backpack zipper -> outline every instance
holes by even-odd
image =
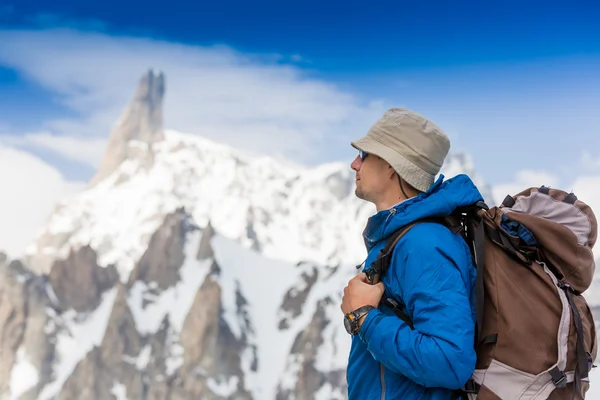
[[[385,372],[384,374],[385,369],[384,365],[380,363],[380,371],[381,387],[382,391],[381,396],[381,400],[385,400],[385,393],[386,389],[385,382]]]

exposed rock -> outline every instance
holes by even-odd
[[[147,250],[142,257],[137,265],[132,272],[129,279],[129,288],[137,281],[145,282],[147,284],[154,282],[159,289],[165,290],[179,281],[179,269],[183,263],[185,257],[184,253],[185,237],[185,233],[189,228],[186,215],[181,209],[171,214],[167,215],[161,227],[152,236]]]
[[[100,348],[101,359],[103,360],[103,364],[110,368],[117,375],[125,378],[130,368],[123,368],[130,365],[127,361],[138,357],[142,349],[142,339],[136,327],[134,319],[127,302],[125,286],[119,284],[113,307]]]
[[[218,277],[220,275],[221,271],[221,269],[219,265],[216,261],[213,261],[210,268],[209,272],[209,276],[210,275],[214,277]]]
[[[142,282],[149,288],[164,290],[180,280],[179,270],[184,260],[184,247],[186,236],[195,226],[191,225],[182,209],[166,217],[164,223],[153,236],[147,251],[138,264],[127,285],[117,282],[115,299],[101,344],[88,353],[77,365],[62,387],[59,396],[60,400],[73,400],[81,398],[112,399],[120,392],[129,398],[162,400],[199,398],[247,400],[253,398],[245,387],[245,379],[241,365],[241,356],[248,349],[253,359],[251,368],[256,371],[258,366],[257,348],[247,345],[249,333],[253,335],[247,301],[238,285],[236,291],[236,312],[245,331],[240,339],[236,337],[224,319],[221,301],[222,289],[218,281],[220,266],[213,259],[212,274],[209,273],[195,294],[179,334],[171,325],[168,316],[164,317],[157,332],[144,335],[140,333],[128,301],[131,283]],[[89,257],[70,257],[72,266],[88,272],[83,276],[94,276]],[[73,298],[79,298],[75,293],[68,296],[69,301],[56,293],[57,301],[62,306],[65,302],[74,303]],[[59,266],[55,275],[67,279]],[[205,238],[212,236],[210,228],[205,231]]]
[[[170,392],[170,381],[163,378],[159,380],[152,381],[147,393],[147,400],[166,400],[171,399]]]
[[[120,377],[112,373],[103,363],[99,348],[93,348],[86,356],[76,367],[63,386],[58,397],[59,400],[75,400],[84,399],[107,400],[114,400],[116,396],[113,395],[113,391],[123,384]],[[128,398],[135,398],[129,396],[128,394]]]
[[[91,182],[91,186],[95,185],[116,170],[122,162],[129,158],[138,158],[148,156],[151,162],[153,155],[151,145],[164,139],[163,124],[163,113],[162,106],[165,89],[164,74],[155,75],[153,71],[149,71],[141,78],[133,99],[124,111],[116,125],[110,134],[106,153],[96,175]]]
[[[62,311],[73,309],[78,312],[90,311],[96,308],[100,302],[104,292],[114,286],[118,279],[118,273],[112,265],[105,268],[98,265],[95,251],[89,246],[84,246],[78,250],[72,251],[67,259],[56,261],[49,274],[49,279],[54,293],[58,300]]]
[[[176,375],[179,358],[179,350],[178,339],[172,329],[166,316],[162,322],[159,330],[153,335],[148,337],[145,349],[149,349],[150,356],[145,367],[145,393],[148,400],[164,400],[169,399],[171,382]]]
[[[258,368],[258,350],[256,346],[249,343],[249,337],[255,334],[254,328],[251,321],[251,316],[248,309],[248,302],[241,291],[239,283],[237,281],[236,290],[236,314],[242,323],[243,329],[240,340],[251,354],[252,358],[252,361],[250,365],[250,370],[255,372]]]
[[[332,371],[326,374],[316,369],[315,365],[319,350],[319,346],[323,341],[323,332],[328,324],[332,322],[327,319],[325,309],[334,302],[328,297],[317,302],[317,308],[313,317],[309,325],[296,337],[289,356],[287,368],[295,370],[295,384],[293,388],[285,387],[280,383],[277,394],[276,400],[284,400],[292,398],[301,399],[305,399],[314,398],[317,391],[327,383],[337,390],[345,391],[345,371]]]
[[[214,257],[214,253],[213,249],[211,245],[211,241],[214,235],[214,229],[209,221],[205,229],[203,230],[201,240],[198,248],[197,255],[197,259],[201,261],[207,259]]]
[[[244,349],[244,343],[237,340],[222,316],[221,293],[221,287],[212,275],[208,275],[197,293],[189,313],[184,323],[180,337],[184,352],[183,363],[180,374],[181,380],[181,388],[175,388],[174,399],[177,392],[181,393],[181,389],[187,393],[187,398],[197,398],[203,396],[208,399],[252,399],[251,395],[244,389],[244,378],[241,366],[241,355]],[[212,392],[206,385],[209,380],[224,380],[233,383],[234,390],[224,397]]]
[[[7,265],[3,261],[0,265],[0,394],[2,398],[9,393],[10,387],[11,372],[16,360],[16,354],[22,342],[26,327],[27,311],[27,290],[23,282],[18,278],[21,274],[11,265]]]
[[[52,329],[48,329],[51,319],[46,311],[51,306],[46,292],[47,284],[46,278],[35,275],[25,268],[20,261],[16,260],[6,265],[6,259],[0,265],[0,398],[4,398],[8,393],[11,376],[16,365],[26,366],[26,371],[35,375],[35,379],[31,379],[29,387],[9,388],[13,391],[17,390],[21,400],[35,399],[43,385],[49,381],[51,375],[54,352]]]
[[[318,269],[314,266],[306,265],[305,270],[300,277],[301,281],[295,287],[291,287],[286,293],[282,301],[279,314],[280,315],[278,328],[282,330],[288,329],[292,320],[299,316],[305,303],[310,291],[317,280],[319,275]]]
[[[28,360],[32,367],[37,371],[38,379],[38,384],[29,391],[28,396],[24,396],[22,400],[32,399],[36,399],[45,384],[52,380],[53,364],[55,353],[55,337],[54,322],[51,315],[48,312],[51,306],[51,299],[48,297],[49,283],[46,276],[41,277],[36,277],[28,281],[27,286],[28,312],[26,328],[23,340],[22,347],[26,352],[28,356]],[[44,331],[45,335],[39,333]]]
[[[249,208],[248,213],[246,227],[246,235],[247,239],[250,243],[250,248],[255,251],[260,252],[261,250],[261,245],[255,230],[255,223],[256,219],[255,214],[256,214],[253,208]]]

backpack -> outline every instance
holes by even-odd
[[[400,229],[392,235],[377,258],[365,272],[371,283],[376,284],[388,269],[394,245],[415,225],[426,221],[440,223],[463,237],[469,246],[477,272],[475,287],[476,319],[475,346],[477,358],[474,374],[456,394],[463,399],[523,399],[551,399],[584,398],[589,388],[589,374],[597,354],[597,339],[593,315],[587,302],[582,295],[592,282],[595,266],[592,250],[597,236],[597,221],[591,208],[571,193],[542,186],[527,189],[514,196],[507,196],[501,205],[490,208],[482,202],[458,209],[446,217],[422,219]],[[403,304],[389,297],[383,297],[381,302],[394,309],[396,314],[414,329],[411,319],[404,311]]]

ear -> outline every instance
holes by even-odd
[[[395,179],[395,175],[397,175],[396,171],[394,169],[391,165],[388,164],[388,178],[391,179]]]

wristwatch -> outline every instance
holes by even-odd
[[[370,305],[365,305],[344,315],[344,325],[346,330],[350,335],[354,335],[358,334],[359,330],[359,319],[368,313],[374,307]]]

